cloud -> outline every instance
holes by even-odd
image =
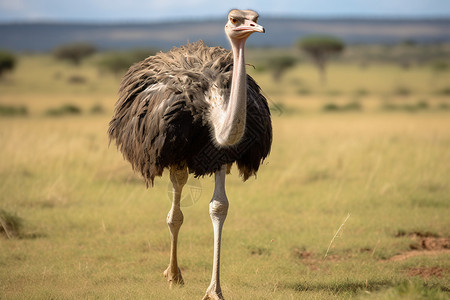
[[[26,6],[24,0],[19,0],[11,1],[5,0],[7,1],[2,0],[1,2],[0,0],[0,9],[3,10],[12,12],[16,11],[20,11],[24,9]]]
[[[152,21],[206,18],[216,18],[224,15],[232,8],[253,8],[263,16],[271,15],[284,16],[302,15],[313,16],[413,16],[450,15],[450,6],[447,0],[380,0],[376,2],[371,1],[351,0],[241,0],[216,1],[206,0],[77,0],[73,1],[57,0],[0,0],[0,21],[41,19],[48,20],[77,21]]]
[[[12,1],[4,0],[0,0],[0,20],[27,19],[27,20],[41,18],[45,16],[42,13],[26,0],[16,0]]]

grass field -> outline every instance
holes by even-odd
[[[274,138],[272,151],[256,178],[242,184],[235,168],[227,179],[227,193],[231,204],[224,228],[221,277],[224,296],[229,299],[449,299],[450,292],[450,97],[441,91],[449,87],[450,75],[448,71],[438,76],[425,67],[416,67],[407,71],[391,65],[374,66],[363,70],[354,65],[335,64],[330,67],[327,87],[319,87],[316,72],[312,66],[304,64],[289,71],[280,83],[274,83],[269,73],[259,73],[249,69],[264,89],[273,107]],[[0,299],[200,299],[209,283],[212,264],[212,227],[207,207],[213,190],[213,178],[206,177],[190,184],[200,186],[201,194],[196,204],[183,208],[185,218],[180,234],[179,257],[186,286],[170,290],[162,274],[169,260],[169,234],[165,220],[171,204],[168,194],[169,179],[166,174],[149,190],[113,146],[109,147],[106,133],[120,79],[98,71],[87,63],[75,69],[46,56],[23,56],[16,72],[0,81],[0,106],[25,106],[28,113],[20,116],[0,116],[0,211],[21,218],[22,226],[14,238],[0,231]],[[82,113],[48,113],[67,104],[78,107]],[[82,78],[81,82],[69,83],[74,77]]]

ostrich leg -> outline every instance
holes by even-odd
[[[206,294],[203,300],[210,299],[223,299],[220,283],[220,252],[222,228],[227,215],[228,207],[228,201],[225,192],[225,187],[226,165],[223,165],[221,169],[215,173],[215,187],[213,196],[209,206],[209,211],[212,221],[214,232],[214,250],[213,267],[211,283],[207,289]]]
[[[186,184],[188,176],[187,170],[185,166],[170,166],[170,177],[173,187],[173,199],[172,206],[167,217],[167,222],[171,236],[171,245],[170,262],[168,268],[164,271],[164,275],[167,279],[171,288],[173,284],[184,284],[177,261],[177,243],[179,230],[183,222],[183,215],[180,206],[181,194],[183,186]]]

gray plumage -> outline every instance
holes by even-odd
[[[118,99],[108,132],[110,140],[115,140],[117,146],[136,171],[141,173],[148,185],[153,183],[155,177],[162,175],[164,169],[172,165],[187,166],[190,173],[199,176],[207,175],[217,171],[225,164],[230,165],[236,161],[240,174],[244,180],[255,174],[265,157],[269,154],[272,140],[272,129],[268,104],[259,87],[251,76],[247,75],[247,118],[244,136],[237,145],[226,147],[218,146],[212,138],[210,116],[213,98],[228,101],[233,70],[233,57],[231,52],[219,47],[207,47],[201,41],[177,48],[165,53],[160,53],[132,66],[125,76],[120,87]]]

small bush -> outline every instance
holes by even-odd
[[[422,101],[418,101],[416,105],[417,109],[420,109],[425,110],[429,108],[429,105],[427,101],[425,100],[420,100]]]
[[[355,111],[362,110],[362,107],[360,103],[356,101],[352,101],[342,106],[342,109],[346,111]]]
[[[28,111],[26,107],[24,106],[14,106],[0,105],[0,116],[24,116],[28,114]]]
[[[14,238],[19,236],[20,230],[22,227],[23,220],[15,214],[10,213],[2,209],[0,209],[0,234],[2,234],[9,238]]]
[[[11,71],[15,68],[17,60],[15,56],[11,53],[7,51],[1,50],[0,51],[0,78],[5,72],[10,71]]]
[[[450,64],[448,61],[444,60],[434,60],[436,61],[432,61],[430,65],[432,70],[437,73],[444,72],[450,69]]]
[[[437,94],[441,95],[445,95],[446,96],[450,95],[450,86],[437,91]]]
[[[47,109],[46,114],[48,116],[56,116],[73,115],[77,115],[82,113],[82,110],[78,107],[74,105],[70,104],[66,104],[58,108]]]
[[[80,42],[76,42],[78,43],[66,44],[54,49],[53,54],[55,58],[68,61],[75,65],[79,65],[83,59],[95,53],[96,49],[94,45],[88,43]]]
[[[397,111],[416,112],[421,110],[425,110],[429,109],[429,105],[427,101],[425,100],[421,100],[415,103],[411,103],[397,104],[389,102],[385,102],[382,106],[382,110],[391,111]]]
[[[359,89],[358,89],[354,91],[354,95],[358,97],[366,96],[370,93],[369,92],[367,89],[361,88]]]
[[[136,49],[124,52],[112,52],[103,54],[98,62],[98,65],[102,71],[103,70],[108,71],[118,76],[126,72],[133,64],[143,60],[150,56],[154,55],[157,51],[154,49]]]
[[[323,111],[330,112],[338,112],[353,111],[357,111],[362,110],[362,107],[360,103],[356,101],[353,101],[342,105],[340,105],[333,103],[329,103],[325,104],[322,108]]]
[[[338,111],[340,108],[337,104],[333,103],[328,103],[324,105],[322,109],[324,111]]]
[[[416,103],[408,104],[403,105],[402,107],[405,111],[414,112],[422,110],[425,110],[429,108],[428,102],[424,101],[426,100],[421,100]]]

